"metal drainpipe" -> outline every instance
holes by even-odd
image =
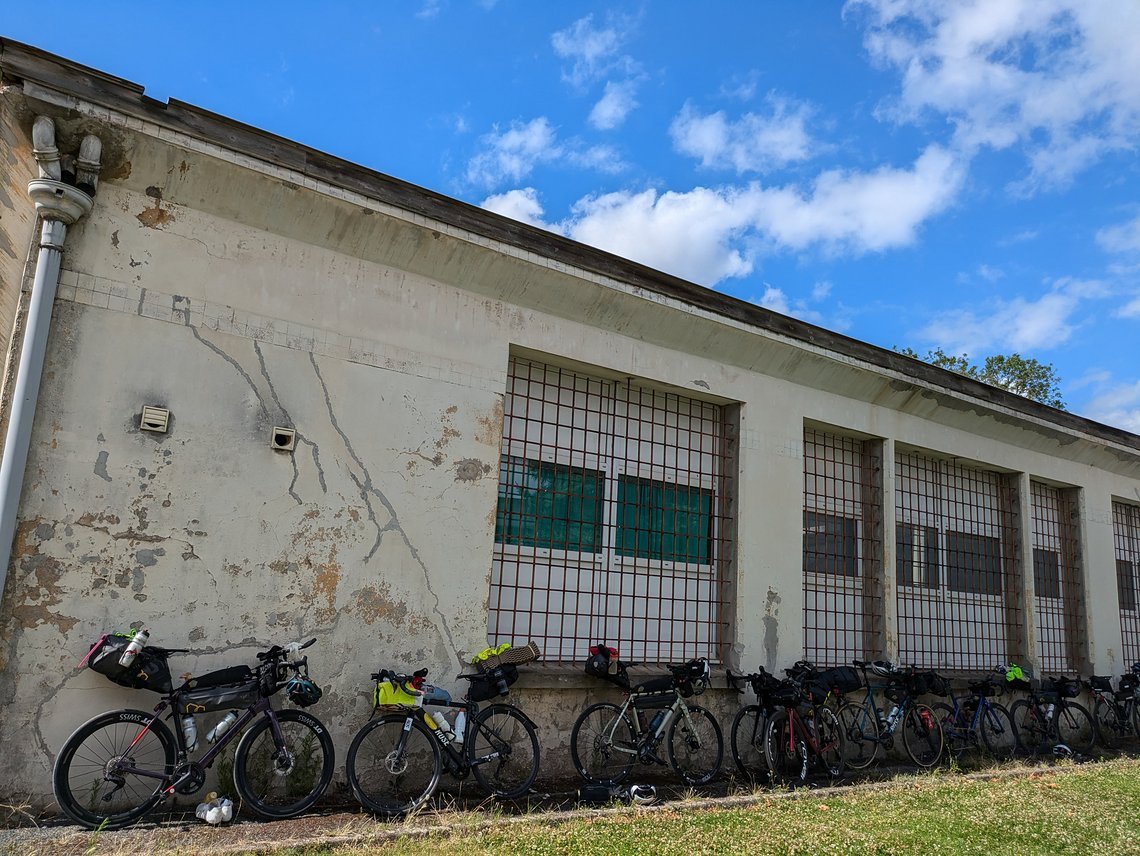
[[[75,170],[75,180],[83,189],[61,181],[61,156],[55,144],[55,124],[49,117],[39,116],[33,126],[33,152],[39,165],[39,177],[29,183],[28,191],[43,222],[35,274],[29,303],[21,354],[14,386],[9,423],[0,469],[0,603],[2,600],[11,554],[46,350],[53,305],[58,285],[63,247],[68,228],[91,210],[100,165],[101,141],[90,134],[82,142]]]

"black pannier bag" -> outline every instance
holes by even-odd
[[[949,681],[941,675],[934,671],[919,672],[915,677],[920,678],[920,683],[924,686],[923,693],[943,697],[949,696],[950,692],[950,688]]]
[[[467,696],[468,700],[474,702],[486,701],[507,694],[506,688],[515,683],[519,676],[518,668],[512,664],[507,664],[490,669],[471,681]]]
[[[824,689],[824,695],[828,691],[833,689],[841,693],[853,692],[859,690],[862,686],[861,676],[855,668],[850,666],[840,666],[820,673],[815,683]]]
[[[619,660],[617,650],[601,643],[590,647],[588,656],[585,663],[585,671],[588,675],[612,682],[626,691],[631,687],[626,666]]]
[[[173,687],[167,659],[168,655],[165,649],[152,646],[144,646],[128,667],[121,666],[119,660],[133,637],[121,634],[105,634],[92,647],[83,661],[89,668],[121,686],[133,689],[144,689],[159,693],[170,692]]]
[[[1100,676],[1094,675],[1089,677],[1088,682],[1091,690],[1098,690],[1104,692],[1113,692],[1112,681],[1111,676]]]
[[[677,689],[681,696],[686,698],[702,694],[707,687],[707,663],[702,659],[695,659],[685,662],[684,671],[675,673]]]
[[[260,696],[258,681],[248,666],[226,668],[189,680],[179,693],[177,708],[179,714],[196,714],[214,711],[247,708],[254,704]]]
[[[1079,680],[1063,677],[1059,677],[1052,680],[1052,691],[1056,693],[1060,698],[1075,698],[1079,696],[1081,691]]]
[[[643,681],[632,689],[634,706],[639,709],[650,709],[668,707],[676,700],[675,684],[672,676],[664,676]]]

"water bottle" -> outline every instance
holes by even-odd
[[[1055,704],[1051,702],[1046,705],[1045,719],[1048,721],[1052,719],[1054,714]]]
[[[181,724],[187,752],[193,752],[197,747],[197,736],[196,723],[193,715],[187,714],[181,718]]]
[[[443,713],[439,711],[433,711],[431,717],[446,742],[451,742],[454,738],[454,734],[451,727]]]
[[[128,667],[132,664],[138,654],[146,644],[149,638],[149,630],[144,627],[137,630],[121,656],[119,662],[121,666]]]
[[[887,726],[892,727],[896,722],[899,711],[898,705],[894,705],[890,711],[887,718]]]
[[[207,742],[212,744],[234,725],[239,717],[235,711],[229,711],[223,719],[218,722],[207,734]]]
[[[649,733],[656,734],[658,730],[662,725],[666,716],[666,710],[661,708],[654,716],[649,725]]]
[[[462,709],[456,716],[453,732],[453,742],[456,744],[462,744],[465,738],[466,720],[466,713]]]

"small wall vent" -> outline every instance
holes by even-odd
[[[273,449],[280,451],[293,451],[295,446],[295,429],[286,427],[274,426],[271,433],[270,444]]]
[[[141,430],[157,433],[165,433],[168,431],[169,419],[170,414],[168,409],[161,407],[148,405],[143,407],[139,425]]]

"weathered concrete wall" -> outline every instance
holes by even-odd
[[[733,667],[779,669],[803,655],[802,505],[804,420],[836,426],[1084,489],[1084,546],[1094,662],[1100,670],[1117,667],[1120,638],[1112,557],[1111,497],[1138,498],[1140,467],[1135,455],[882,373],[807,345],[757,331],[643,292],[391,211],[274,168],[188,148],[116,125],[106,131],[108,167],[93,212],[69,236],[0,629],[0,777],[11,790],[46,796],[55,750],[78,723],[108,706],[146,706],[154,697],[122,690],[74,666],[101,631],[149,622],[156,644],[193,649],[174,668],[194,672],[245,661],[270,643],[320,636],[309,661],[327,696],[314,711],[331,726],[340,752],[368,714],[368,673],[379,666],[429,668],[450,689],[461,660],[484,646],[507,362],[512,349],[538,352],[740,406],[736,599],[730,621]],[[609,696],[570,669],[542,665],[519,682],[517,698],[541,725],[547,777],[567,771],[569,727],[590,698]],[[164,436],[138,431],[138,415],[145,403],[170,408],[173,425]],[[299,445],[292,455],[270,449],[268,433],[275,424],[296,427]],[[721,690],[705,697],[727,725],[739,697]]]

